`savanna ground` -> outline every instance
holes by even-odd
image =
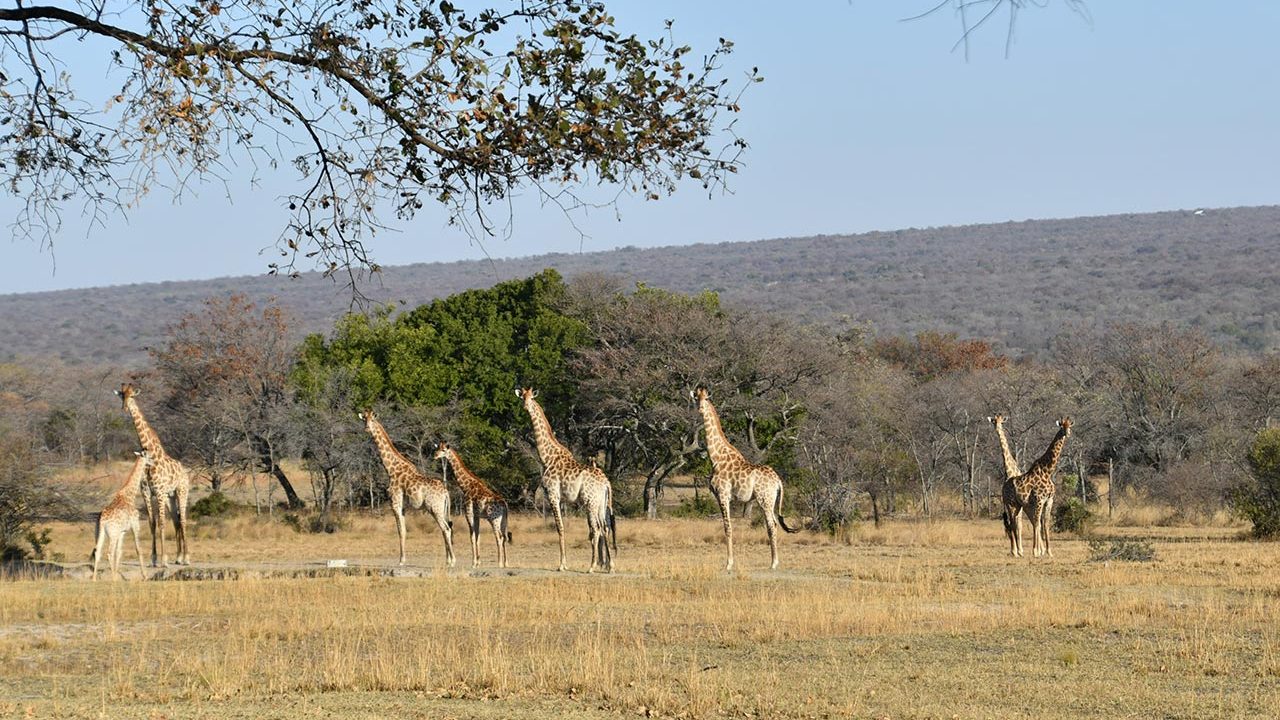
[[[770,572],[763,528],[738,525],[738,571],[725,574],[719,524],[712,520],[621,521],[617,573],[588,576],[584,522],[576,515],[569,524],[571,572],[556,573],[555,531],[536,515],[515,518],[510,572],[494,570],[492,536],[483,536],[481,569],[473,572],[463,521],[454,518],[458,568],[444,569],[440,536],[420,519],[409,527],[410,577],[323,575],[326,559],[343,558],[354,566],[390,569],[396,552],[392,519],[387,513],[350,518],[338,534],[301,533],[277,519],[248,516],[203,521],[192,532],[192,552],[198,568],[254,568],[239,579],[141,583],[131,547],[126,553],[126,582],[86,582],[77,568],[70,578],[0,581],[0,717],[244,718],[281,717],[473,718],[658,716],[665,717],[1116,718],[1272,718],[1280,711],[1280,546],[1236,541],[1240,528],[1100,527],[1098,534],[1147,537],[1156,551],[1154,562],[1093,562],[1084,540],[1058,535],[1051,560],[1008,559],[999,521],[890,522],[878,529],[867,523],[843,538],[807,533],[782,537],[782,570]],[[89,524],[56,524],[50,549],[80,568],[92,544]],[[267,576],[297,569],[314,569],[321,577]]]

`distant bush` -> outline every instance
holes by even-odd
[[[1237,487],[1231,494],[1232,505],[1235,511],[1253,524],[1253,536],[1260,538],[1280,538],[1280,428],[1267,428],[1260,431],[1255,438],[1246,457],[1252,479]]]
[[[1088,510],[1084,503],[1075,497],[1069,497],[1064,501],[1055,505],[1053,511],[1053,527],[1056,532],[1070,532],[1081,536],[1088,533],[1092,520],[1092,512]]]
[[[200,518],[215,518],[224,516],[234,513],[238,507],[223,493],[216,491],[193,503],[189,511],[191,517]]]
[[[710,493],[700,493],[690,497],[682,498],[679,505],[668,512],[669,517],[684,518],[698,518],[718,516],[721,512],[717,503]]]
[[[1141,562],[1148,562],[1154,559],[1155,552],[1153,546],[1147,541],[1119,539],[1110,541],[1096,540],[1089,542],[1090,560],[1095,562],[1118,561]]]
[[[322,533],[332,534],[347,528],[346,518],[340,514],[330,513],[284,512],[281,516],[283,522],[296,532],[300,533],[304,532],[317,534]]]

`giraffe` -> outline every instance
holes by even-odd
[[[567,570],[562,503],[580,503],[586,511],[589,539],[592,551],[589,573],[600,567],[612,573],[613,565],[607,538],[611,530],[616,551],[616,524],[613,511],[611,486],[604,472],[593,463],[586,465],[579,463],[568,449],[557,440],[541,407],[536,401],[536,392],[531,388],[515,390],[530,417],[534,432],[536,449],[543,466],[540,483],[551,507],[559,539],[560,554],[559,571]]]
[[[443,481],[425,476],[416,466],[396,450],[391,440],[371,409],[357,414],[365,422],[367,431],[371,434],[389,477],[388,491],[399,537],[399,565],[404,566],[406,557],[405,548],[406,533],[404,507],[407,498],[412,508],[420,508],[424,506],[439,526],[444,540],[447,566],[453,567],[455,563],[452,541],[452,523],[450,519],[450,498]]]
[[[138,389],[130,383],[124,383],[116,393],[121,399],[123,408],[131,415],[143,449],[149,454],[151,464],[145,482],[148,498],[147,509],[149,526],[152,536],[151,566],[156,567],[158,557],[160,566],[167,567],[164,545],[163,514],[167,510],[174,524],[177,549],[176,564],[189,566],[190,562],[186,533],[187,527],[187,506],[191,481],[189,472],[183,464],[166,453],[158,436],[147,422],[137,402]]]
[[[728,557],[725,571],[732,571],[734,564],[731,518],[731,500],[747,503],[754,499],[763,512],[771,548],[771,570],[779,567],[777,529],[778,523],[787,533],[796,533],[800,529],[788,527],[782,514],[783,486],[780,476],[769,466],[750,463],[726,438],[717,411],[709,399],[709,393],[704,387],[690,392],[703,418],[707,449],[713,468],[710,484],[712,492],[720,506]]]
[[[115,493],[99,515],[95,529],[96,544],[92,556],[93,567],[92,580],[97,581],[99,564],[105,550],[108,554],[108,565],[112,580],[122,577],[120,570],[125,532],[132,532],[138,559],[141,579],[146,580],[145,567],[139,537],[139,523],[137,498],[152,464],[152,457],[144,451],[138,454],[134,466],[125,482]]]
[[[1025,473],[1019,473],[1015,464],[1010,465],[1011,455],[1007,449],[1008,443],[1003,431],[1003,417],[996,416],[992,420],[1002,444],[1006,449],[1006,479],[1002,486],[1002,499],[1004,506],[1003,521],[1010,544],[1010,554],[1014,557],[1023,557],[1021,534],[1021,513],[1025,513],[1031,522],[1033,533],[1033,557],[1052,556],[1049,541],[1048,527],[1051,517],[1055,488],[1052,477],[1066,440],[1071,435],[1072,421],[1068,416],[1058,421],[1059,430],[1042,456],[1032,463]]]
[[[473,568],[479,566],[479,549],[480,522],[483,518],[490,523],[497,544],[498,564],[500,568],[507,568],[506,544],[513,540],[508,528],[508,506],[504,498],[490,488],[464,465],[457,452],[445,442],[441,441],[433,458],[452,467],[455,479],[466,498],[467,504],[465,512],[473,553]]]

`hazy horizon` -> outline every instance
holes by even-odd
[[[1094,24],[1087,25],[1060,3],[1021,14],[1011,58],[1004,60],[1004,30],[992,28],[977,39],[969,63],[951,50],[960,28],[947,12],[909,24],[898,20],[933,5],[829,2],[787,12],[763,5],[659,2],[638,6],[611,4],[622,30],[648,35],[660,33],[663,18],[675,18],[675,38],[704,51],[721,35],[737,43],[726,74],[732,76],[758,65],[766,80],[746,93],[737,129],[752,144],[730,194],[708,198],[698,185],[684,185],[674,197],[653,203],[625,197],[618,208],[574,217],[584,236],[555,209],[543,207],[530,192],[514,199],[510,235],[475,247],[434,207],[372,239],[373,257],[384,266],[586,251],[860,233],[869,231],[1274,204],[1280,201],[1280,148],[1272,134],[1280,115],[1280,99],[1265,91],[1280,53],[1272,38],[1280,23],[1280,5],[1248,1],[1218,13],[1180,2],[1153,9],[1090,3]],[[287,170],[252,181],[247,168],[233,168],[226,184],[207,182],[178,203],[157,191],[128,214],[91,229],[70,213],[51,256],[26,239],[13,240],[0,271],[0,294],[264,274],[287,216],[277,199],[295,185]],[[13,215],[14,198],[1,196],[0,211]]]

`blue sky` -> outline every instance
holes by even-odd
[[[730,194],[711,197],[694,184],[662,202],[622,201],[620,215],[599,211],[577,219],[582,238],[557,210],[542,207],[531,192],[516,199],[512,235],[476,247],[432,209],[372,240],[373,256],[386,265],[555,252],[745,240],[1037,218],[1280,203],[1280,96],[1275,69],[1280,68],[1280,2],[1231,2],[1229,10],[1189,0],[1142,3],[1091,2],[1092,27],[1054,0],[1047,9],[1022,12],[1010,59],[1004,59],[1004,27],[992,27],[975,39],[969,63],[950,49],[961,31],[948,12],[907,24],[898,20],[930,6],[929,0],[823,0],[800,4],[725,1],[612,3],[621,27],[643,34],[659,33],[664,18],[675,18],[676,39],[709,49],[719,35],[736,41],[730,72],[758,66],[767,80],[746,94],[738,129],[752,144]],[[294,179],[286,171],[251,188],[247,172],[222,184],[203,185],[177,203],[163,193],[152,194],[126,217],[90,229],[70,212],[52,257],[27,238],[9,241],[0,268],[0,293],[263,273],[273,258],[271,247],[287,217],[277,199]],[[3,196],[0,213],[12,217],[16,203]]]

